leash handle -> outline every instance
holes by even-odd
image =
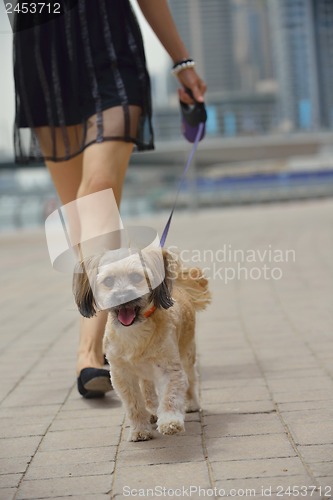
[[[194,143],[197,136],[198,127],[202,122],[204,125],[207,119],[207,114],[205,104],[201,102],[196,101],[192,92],[189,88],[185,88],[186,93],[194,100],[194,104],[187,104],[180,100],[181,120],[182,132],[187,141]],[[203,140],[205,133],[205,126],[204,126],[199,140]]]
[[[204,132],[205,124],[204,122],[201,122],[198,127],[197,133],[191,150],[181,177],[178,187],[174,203],[173,204],[171,212],[162,234],[160,242],[160,246],[163,248],[168,234],[172,219],[175,208],[178,200],[179,194],[187,172],[192,161],[200,140],[201,140],[203,132]]]

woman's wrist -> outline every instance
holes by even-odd
[[[190,55],[184,47],[181,48],[183,49],[182,51],[180,47],[178,47],[178,50],[174,50],[173,53],[169,53],[169,55],[173,63],[173,65],[177,64],[177,63],[185,60],[190,59]]]
[[[194,68],[196,64],[195,65],[195,61],[191,58],[187,58],[175,62],[172,68],[171,73],[175,76],[176,76],[182,71],[186,69]]]

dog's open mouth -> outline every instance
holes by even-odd
[[[117,318],[120,323],[124,326],[131,326],[135,321],[139,312],[139,307],[132,306],[126,305],[127,306],[122,306],[118,309]]]

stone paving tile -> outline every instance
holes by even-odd
[[[5,474],[24,473],[27,468],[27,467],[31,460],[31,456],[25,456],[27,457],[23,457],[9,458],[8,457],[0,459],[0,474]]]
[[[68,425],[74,421],[78,421],[87,419],[102,418],[109,418],[111,424],[115,425],[118,421],[122,422],[124,415],[123,408],[122,411],[115,411],[115,408],[112,407],[111,408],[107,402],[105,406],[101,405],[96,408],[90,406],[89,400],[86,400],[88,406],[84,405],[81,409],[71,410],[66,410],[62,409],[57,415],[53,423],[59,423],[59,426],[62,421],[68,421]],[[98,412],[95,411],[98,409]]]
[[[329,408],[330,410],[333,406],[333,396],[331,399],[331,395],[327,394],[327,398],[317,401],[304,401],[306,402],[301,401],[286,403],[278,403],[279,410],[283,413],[283,412],[296,411],[305,413],[309,410],[325,409]]]
[[[308,367],[311,368],[318,368],[318,363],[314,357],[307,354],[305,350],[303,354],[299,353],[302,358],[296,357],[287,357],[287,347],[285,352],[280,353],[280,355],[274,358],[273,356],[269,359],[262,359],[261,362],[262,367],[265,373],[269,374],[275,371],[279,371],[283,370],[287,371],[289,370],[293,370],[298,367],[299,369]]]
[[[74,449],[63,450],[39,451],[33,458],[33,467],[56,466],[59,464],[68,464],[72,465],[83,464],[90,464],[113,461],[116,453],[116,446],[107,446],[103,447],[94,447]]]
[[[15,498],[17,490],[17,488],[0,488],[0,500],[11,500]]]
[[[260,371],[258,367],[255,363],[243,364],[238,364],[230,363],[223,366],[222,367],[218,359],[213,365],[210,356],[206,356],[206,360],[202,355],[198,358],[200,359],[200,363],[204,368],[202,369],[202,373],[211,373],[211,371],[216,372],[217,368],[219,371],[221,380],[234,380],[247,378],[249,380],[256,379],[261,376]],[[209,371],[207,367],[210,367]]]
[[[303,391],[305,386],[309,390],[333,390],[333,381],[327,376],[319,376],[317,377],[304,377],[295,379],[291,378],[287,380],[270,380],[269,385],[270,389],[275,393],[279,393],[297,391]]]
[[[96,399],[97,400],[82,401],[83,398],[78,396],[75,387],[75,396],[68,398],[65,402],[62,408],[62,412],[65,414],[66,411],[82,410],[82,414],[87,410],[94,408],[95,409],[104,409],[104,410],[108,408],[110,412],[115,415],[121,413],[119,414],[123,414],[122,406],[120,401],[112,392],[100,401]]]
[[[171,463],[196,462],[205,461],[204,453],[201,445],[185,445],[187,446],[169,447],[159,448],[155,449],[153,454],[147,452],[146,448],[140,449],[136,449],[122,450],[118,456],[117,460],[126,464],[126,467],[132,466],[135,467],[141,465],[169,464]]]
[[[39,436],[29,436],[31,437],[5,438],[0,440],[0,458],[9,458],[20,457],[33,456],[42,438]]]
[[[126,431],[121,442],[120,441],[119,449],[120,451],[125,450],[130,450],[141,449],[148,450],[147,453],[149,454],[151,450],[163,448],[169,448],[167,449],[182,447],[192,447],[190,446],[198,447],[202,446],[202,439],[201,435],[191,435],[181,434],[173,436],[164,436],[156,431],[153,432],[154,439],[140,443],[136,443],[128,442],[127,439],[128,432]]]
[[[41,498],[51,498],[59,496],[64,496],[92,494],[107,493],[111,490],[112,476],[109,474],[106,475],[94,476],[87,475],[83,477],[60,478],[39,480],[24,481],[18,491],[17,496],[17,500],[29,499],[33,500]]]
[[[249,401],[245,402],[223,403],[204,403],[201,405],[205,415],[220,415],[233,413],[240,414],[255,414],[259,413],[261,414],[271,412],[275,412],[275,406],[273,402],[269,400],[264,401]]]
[[[282,403],[286,403],[307,402],[312,402],[324,400],[332,394],[331,391],[314,391],[310,390],[308,391],[304,390],[302,391],[294,391],[279,393],[275,393],[274,396],[275,401],[280,404]]]
[[[305,461],[309,464],[321,462],[332,462],[333,452],[333,444],[315,444],[317,445],[303,446],[298,446],[298,449],[302,457],[304,457]]]
[[[55,419],[49,429],[49,432],[69,430],[73,430],[94,429],[95,427],[102,428],[111,431],[113,427],[119,427],[122,425],[122,421],[117,417],[112,417],[110,411],[110,416],[99,416],[95,411],[95,417],[80,418],[74,419]]]
[[[78,496],[76,495],[53,497],[52,496],[53,500],[110,500],[110,494],[92,494],[94,495],[88,494],[82,494]],[[43,500],[49,497],[45,497],[40,500]]]
[[[297,379],[300,379],[300,383],[303,378],[310,378],[314,380],[316,378],[326,378],[327,376],[324,370],[320,366],[315,368],[311,368],[291,370],[285,371],[283,370],[275,372],[265,374],[266,378],[270,384],[271,380],[274,384],[275,381],[283,383],[288,386],[288,380],[291,379],[295,384]],[[274,388],[274,386],[271,387]]]
[[[296,444],[303,445],[329,444],[333,444],[333,420],[329,421],[320,421],[320,425],[315,425],[312,423],[293,423],[289,425],[292,435]]]
[[[224,403],[248,401],[260,401],[267,400],[269,396],[268,390],[264,387],[259,387],[244,389],[238,389],[234,388],[228,389],[217,389],[205,390],[202,395],[202,400],[203,404],[210,403],[217,403],[221,402]]]
[[[305,474],[306,470],[299,457],[294,457],[292,458],[279,458],[265,459],[230,461],[214,462],[213,466],[215,479],[220,481],[225,480],[229,480],[271,477],[278,477],[301,476]]]
[[[333,458],[332,456],[332,461],[327,462],[323,462],[313,463],[310,466],[311,470],[317,478],[322,477],[328,477],[333,475]]]
[[[204,431],[207,437],[210,438],[228,436],[245,436],[265,434],[282,433],[284,432],[284,428],[279,418],[276,414],[259,414],[252,415],[222,415],[206,416],[204,419]]]
[[[287,424],[299,424],[318,423],[318,421],[333,421],[333,404],[331,408],[327,408],[311,410],[307,410],[306,412],[300,411],[291,411],[282,413],[283,419]]]
[[[246,379],[230,380],[221,380],[219,371],[217,370],[215,377],[216,379],[212,378],[212,374],[208,375],[204,380],[202,375],[201,380],[201,390],[214,389],[225,389],[244,390],[249,388],[262,387],[266,387],[266,382],[261,378],[254,379],[250,380]]]
[[[119,440],[120,427],[116,433],[116,427],[112,427],[112,432],[108,432],[103,428],[99,429],[95,428],[94,432],[88,432],[84,429],[65,431],[55,431],[46,435],[41,444],[39,450],[41,451],[60,450],[86,448],[100,446],[102,447],[113,446],[117,444]]]
[[[114,468],[115,461],[106,461],[91,463],[63,463],[44,466],[35,466],[33,461],[25,476],[25,481],[32,480],[39,480],[56,478],[79,477],[101,475],[112,475]]]
[[[49,424],[38,424],[22,425],[16,426],[16,421],[13,427],[13,422],[4,424],[3,419],[0,419],[0,438],[14,438],[18,437],[39,436],[43,436],[47,429]]]
[[[188,488],[191,486],[195,486],[203,488],[210,488],[210,482],[205,462],[196,462],[192,463],[167,464],[159,465],[152,465],[148,467],[143,465],[135,467],[127,467],[125,464],[118,469],[115,475],[115,482],[113,488],[113,494],[117,495],[121,498],[125,497],[125,493],[131,489],[149,488],[162,487],[175,489],[178,488]],[[127,491],[122,489],[128,487]]]
[[[207,444],[208,454],[212,462],[219,461],[254,459],[294,457],[296,454],[285,434],[274,434],[270,435],[265,435],[218,438],[207,438]]]
[[[8,474],[0,474],[0,487],[3,488],[17,488],[23,476],[23,474],[15,474],[12,473]]]
[[[13,418],[15,422],[15,427],[34,426],[34,425],[41,426],[49,426],[53,419],[55,415],[43,415],[39,416],[35,415],[25,415],[20,413],[20,410],[16,409],[11,417],[7,416],[0,416],[0,427],[4,428],[9,426],[10,423],[13,427]]]
[[[30,423],[36,421],[31,419],[31,417],[51,416],[52,418],[58,412],[61,407],[60,405],[37,405],[29,407],[12,407],[6,408],[0,407],[0,418],[17,418],[26,417]]]
[[[47,385],[43,386],[40,386],[34,390],[34,389],[19,388],[10,393],[2,404],[2,408],[19,407],[25,407],[23,406],[31,407],[41,405],[46,405],[62,404],[65,400],[71,387],[67,387],[63,389],[59,388],[53,388]]]

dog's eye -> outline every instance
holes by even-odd
[[[103,281],[103,283],[106,287],[111,288],[114,284],[114,278],[111,276],[106,277]]]
[[[134,272],[129,275],[129,277],[130,281],[135,284],[139,284],[143,279],[143,277],[140,273]]]

